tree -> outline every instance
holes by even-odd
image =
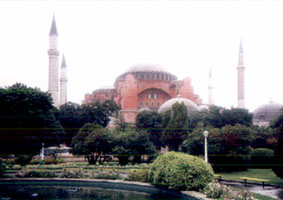
[[[248,166],[250,160],[249,155],[250,151],[250,147],[252,140],[253,130],[248,127],[239,125],[232,126],[228,125],[221,128],[206,128],[209,132],[208,141],[208,151],[209,161],[212,165],[215,171],[238,171],[245,170]],[[203,133],[204,129],[203,127],[199,127],[193,131],[193,133],[189,134],[188,138],[182,145],[182,151],[194,155],[204,155],[203,151],[204,147],[203,144],[204,138]]]
[[[252,114],[247,111],[249,110],[237,108],[226,109],[221,107],[215,106],[211,106],[207,109],[206,109],[192,113],[189,118],[189,130],[191,131],[198,126],[199,123],[203,124],[204,128],[205,127],[209,126],[217,128],[221,128],[227,125],[229,125],[233,126],[237,124],[248,126],[248,127],[252,125]]]
[[[69,146],[70,142],[71,144],[72,138],[84,124],[88,123],[92,123],[97,124],[103,127],[107,126],[110,120],[110,118],[116,111],[117,113],[118,108],[115,102],[110,100],[105,100],[107,101],[100,102],[98,101],[91,104],[84,105],[80,105],[70,102],[67,103],[61,106],[57,117],[64,129],[66,133],[66,136],[65,141]]]
[[[125,131],[121,131],[118,129],[114,130],[113,136],[114,134],[115,138],[115,144],[113,150],[113,152],[114,156],[118,158],[120,166],[121,165],[125,165],[129,163],[130,162],[130,158],[133,157],[133,163],[141,163],[141,159],[142,155],[150,155],[150,156],[156,153],[156,152],[155,148],[153,144],[149,139],[146,132],[140,131],[142,132],[138,132],[134,129],[129,127],[124,130]]]
[[[149,139],[152,141],[156,148],[160,150],[161,146],[163,146],[162,137],[162,117],[159,113],[150,111],[143,111],[139,113],[138,114],[136,118],[136,126],[138,130],[145,130],[148,134]]]
[[[269,127],[261,127],[255,126],[253,127],[252,127],[254,131],[253,132],[253,141],[251,145],[251,147],[255,149],[258,148],[264,148],[275,149],[277,144],[277,140],[276,131],[273,129]]]
[[[163,121],[163,125],[167,124],[163,133],[163,139],[166,145],[168,145],[169,149],[174,151],[178,151],[180,144],[187,138],[188,128],[187,111],[186,107],[183,102],[181,103],[176,102],[176,103],[172,105],[172,108],[169,116],[169,112],[164,113]]]
[[[43,92],[36,88],[31,88],[19,83],[6,88],[0,88],[0,114],[1,118],[0,123],[1,130],[0,131],[0,153],[3,154],[10,153],[19,154],[26,154],[24,153],[32,154],[37,153],[41,147],[42,143],[44,142],[46,146],[53,145],[60,143],[60,138],[64,132],[60,124],[55,117],[56,109],[52,104],[52,98],[47,92]]]
[[[70,102],[68,102],[65,104],[60,106],[57,116],[57,117],[60,122],[60,123],[64,129],[65,133],[66,133],[66,137],[64,140],[67,145],[70,145],[73,137],[78,131],[80,127],[80,108],[79,104],[74,103]]]
[[[274,162],[273,160],[274,167],[272,168],[274,172],[278,177],[283,178],[283,170],[282,172],[283,164],[283,109],[281,109],[281,114],[273,121],[271,125],[275,130],[277,134],[277,139],[278,141],[276,150],[275,148],[274,157]]]
[[[73,153],[76,154],[81,155],[85,155],[88,160],[89,164],[93,164],[95,165],[98,161],[100,165],[101,164],[110,157],[112,150],[113,142],[113,138],[110,131],[109,130],[98,125],[87,123],[80,129],[77,135],[73,138],[72,142],[72,146],[74,150]]]
[[[84,124],[88,123],[91,123],[98,124],[104,127],[106,127],[108,124],[110,120],[110,118],[114,113],[118,111],[118,108],[115,102],[111,100],[107,100],[102,102],[97,101],[91,104],[86,104],[81,106],[80,113],[79,118],[80,116],[80,121],[79,123],[81,128]]]

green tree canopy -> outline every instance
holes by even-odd
[[[203,124],[204,127],[211,126],[211,127],[220,128],[224,126],[229,125],[233,126],[237,124],[239,124],[247,126],[251,126],[252,124],[252,114],[247,111],[249,110],[237,108],[226,109],[218,106],[211,106],[207,109],[206,109],[192,113],[189,117],[189,127],[190,131],[191,131],[199,125],[197,124]]]
[[[67,103],[61,106],[57,116],[66,133],[66,136],[65,141],[69,146],[70,142],[71,144],[72,138],[84,124],[88,123],[92,123],[97,124],[103,127],[107,126],[110,120],[110,117],[118,111],[118,108],[115,102],[110,100],[105,100],[107,101],[100,102],[98,101],[91,104],[84,105],[80,105],[70,102]]]
[[[113,136],[114,134],[115,138],[115,144],[113,149],[113,153],[119,160],[119,164],[124,165],[128,164],[130,160],[131,157],[133,157],[133,163],[140,163],[142,155],[146,155],[151,156],[155,154],[156,152],[155,148],[153,144],[149,139],[146,132],[142,131],[137,132],[135,129],[128,127],[123,131],[119,131],[119,129],[114,130]]]
[[[188,126],[187,111],[186,107],[183,102],[181,103],[175,102],[177,103],[173,104],[171,109],[169,112],[165,112],[163,116],[163,125],[165,128],[163,134],[163,141],[164,141],[166,145],[168,145],[169,149],[174,151],[178,151],[180,144],[187,138],[188,130]]]
[[[143,111],[139,113],[138,114],[136,118],[136,126],[138,130],[142,130],[147,131],[149,139],[151,140],[157,149],[160,149],[162,145],[163,147],[162,136],[162,117],[159,113],[150,111]]]
[[[72,141],[73,153],[76,154],[81,155],[85,155],[88,160],[90,164],[96,164],[98,161],[100,165],[101,164],[108,158],[109,158],[112,151],[113,143],[113,137],[108,129],[102,127],[102,126],[89,123],[87,123],[79,130],[78,134],[74,137]]]
[[[19,83],[6,88],[0,88],[0,114],[1,118],[0,123],[1,130],[0,131],[0,148],[1,154],[12,153],[35,153],[39,151],[42,142],[44,142],[46,146],[60,143],[59,136],[63,134],[63,131],[60,124],[55,117],[56,108],[52,104],[51,96],[47,93],[43,92],[36,88],[31,88]]]
[[[252,143],[254,131],[252,128],[237,124],[238,125],[232,126],[228,125],[221,128],[206,128],[209,132],[208,139],[208,151],[209,161],[212,165],[215,171],[237,171],[246,169],[250,161],[249,156],[250,150],[250,146]],[[187,140],[182,144],[182,151],[186,152],[193,155],[204,155],[204,138],[203,133],[205,129],[202,127],[198,127],[189,135]]]
[[[281,109],[281,113],[278,117],[278,118],[273,121],[271,126],[274,128],[277,134],[277,141],[278,139],[277,147],[274,154],[274,165],[273,170],[276,175],[281,178],[283,178],[283,170],[282,172],[283,164],[283,109]]]

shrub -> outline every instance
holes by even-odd
[[[6,166],[3,160],[0,158],[0,175],[1,177],[4,173],[6,169]]]
[[[152,184],[167,187],[165,188],[180,190],[196,190],[203,189],[207,184],[213,180],[213,171],[210,165],[203,160],[194,156],[189,155],[182,153],[172,152],[168,152],[158,157],[153,163],[150,169],[149,180]]]
[[[80,171],[74,171],[70,170],[72,171],[67,171],[63,173],[60,177],[63,178],[84,178],[83,173]]]
[[[210,183],[204,188],[203,192],[208,198],[217,199],[223,199],[244,200],[258,200],[252,196],[249,192],[245,191],[240,191],[233,189],[229,186],[222,185],[215,181],[214,181]]]
[[[270,164],[271,165],[274,152],[273,150],[265,148],[256,148],[258,149],[253,149],[250,154],[251,158],[252,167],[261,168],[270,168]]]
[[[119,175],[119,173],[111,171],[107,172],[100,172],[93,177],[96,179],[108,179],[112,180],[121,179],[123,178]]]
[[[40,158],[35,158],[31,160],[30,164],[58,164],[66,162],[63,160],[65,159],[60,159],[56,158],[56,159],[53,157],[47,157],[43,160],[39,159]]]
[[[29,164],[32,158],[30,156],[24,155],[22,155],[18,157],[15,159],[15,164],[20,164],[18,165],[24,166],[28,164],[28,162]]]
[[[148,180],[149,170],[150,169],[136,169],[134,170],[130,170],[130,172],[128,176],[127,180],[132,181],[146,182],[150,181]]]
[[[22,176],[26,178],[35,177],[48,177],[46,178],[51,177],[56,177],[56,174],[54,172],[44,171],[27,171],[29,172],[24,172],[24,174]]]

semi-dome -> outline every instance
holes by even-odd
[[[187,111],[188,117],[192,112],[197,111],[199,111],[199,109],[197,105],[198,104],[196,104],[190,100],[186,98],[181,98],[179,95],[177,98],[173,98],[169,100],[162,104],[158,111],[158,113],[163,113],[172,108],[173,104],[177,103],[175,102],[181,103],[183,102],[187,109]]]
[[[280,115],[280,110],[283,106],[283,105],[278,103],[270,102],[270,103],[262,105],[256,108],[253,113],[253,122],[255,125],[264,126],[268,126],[272,120],[273,120]]]
[[[174,75],[168,72],[168,71],[161,67],[156,65],[149,65],[143,64],[145,65],[136,65],[131,67],[124,72],[124,73],[117,77],[116,81],[124,80],[125,78],[128,74],[132,74],[137,80],[151,80],[170,81],[177,80],[177,77]]]

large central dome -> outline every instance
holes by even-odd
[[[135,65],[131,67],[127,70],[126,69],[126,73],[129,72],[129,73],[134,72],[161,72],[168,73],[168,71],[163,68],[159,66],[153,65],[149,65],[143,64],[145,65]]]
[[[128,74],[132,74],[137,80],[151,80],[170,81],[177,80],[177,77],[169,72],[163,68],[159,66],[146,64],[141,64],[143,65],[135,65],[126,70],[124,73],[117,77],[116,81],[124,80],[125,78]]]

